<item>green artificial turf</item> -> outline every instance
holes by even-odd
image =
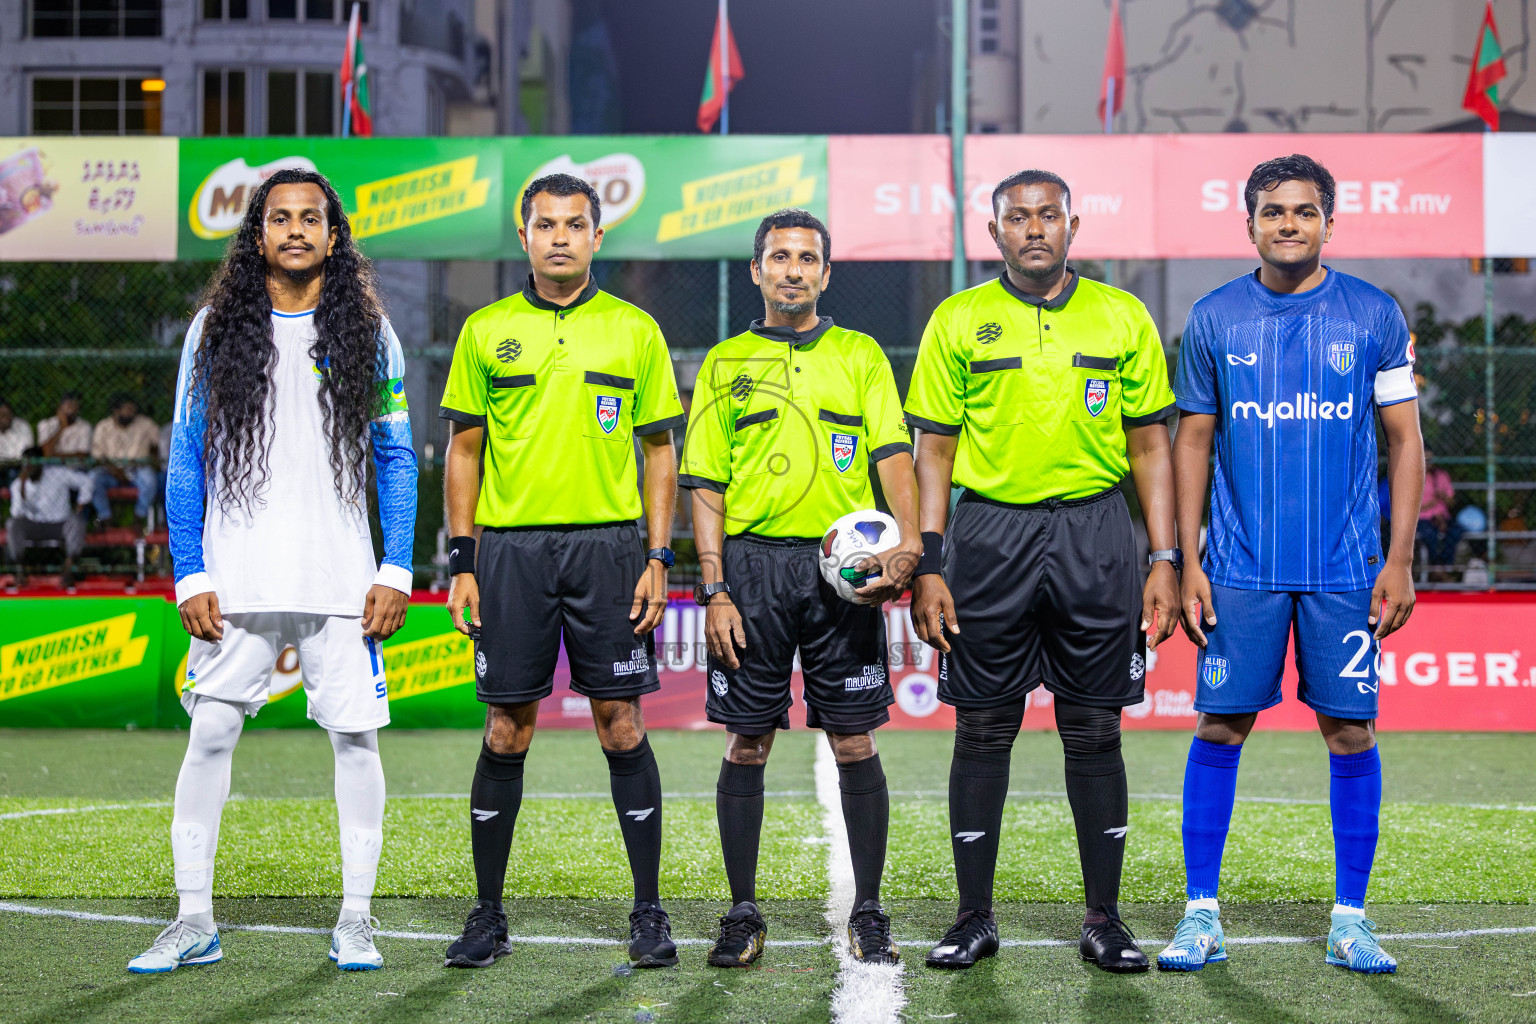
[[[827,848],[811,765],[818,737],[800,731],[780,736],[767,772],[768,803],[758,881],[771,944],[759,970],[724,972],[703,967],[704,947],[727,900],[711,794],[725,740],[719,733],[653,733],[666,792],[662,887],[678,938],[691,940],[677,969],[632,973],[623,954],[630,879],[608,790],[607,766],[591,732],[541,732],[529,759],[507,887],[513,934],[569,938],[569,944],[523,944],[489,971],[444,971],[441,937],[457,934],[473,890],[465,797],[480,739],[474,732],[384,732],[380,741],[391,797],[374,911],[384,927],[413,937],[380,939],[385,971],[343,976],[324,958],[326,935],[237,930],[232,924],[329,929],[340,890],[330,746],[318,730],[248,732],[239,746],[218,850],[216,916],[224,925],[225,962],[159,977],[130,977],[123,965],[156,934],[155,924],[39,917],[0,907],[0,1022],[30,1024],[95,1020],[235,1022],[468,1021],[827,1021],[837,971],[824,914]],[[906,958],[904,1021],[1528,1022],[1536,1019],[1536,934],[1445,935],[1471,928],[1536,929],[1536,736],[1404,733],[1382,736],[1386,801],[1369,911],[1386,932],[1437,932],[1437,938],[1385,942],[1404,965],[1396,977],[1362,977],[1322,964],[1333,870],[1326,751],[1316,734],[1257,733],[1246,746],[1222,883],[1228,937],[1311,937],[1311,941],[1232,946],[1232,961],[1193,975],[1110,976],[1080,963],[1075,947],[1081,885],[1055,734],[1022,733],[1016,746],[997,882],[1003,938],[1056,945],[1012,945],[973,971],[950,975],[922,968],[921,955],[953,919],[955,893],[947,824],[948,734],[887,732],[878,738],[893,797],[885,900]],[[92,811],[0,818],[0,898],[17,905],[165,919],[175,914],[168,853],[169,806],[186,734],[0,730],[0,814],[95,807]],[[1129,732],[1124,741],[1132,799],[1122,912],[1151,950],[1170,936],[1183,902],[1178,802],[1188,735]]]

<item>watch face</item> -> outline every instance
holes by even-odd
[[[709,597],[703,584],[697,584],[694,589],[694,594],[697,605],[706,605]]]

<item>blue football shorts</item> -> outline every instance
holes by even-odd
[[[1288,640],[1294,630],[1299,677],[1298,698],[1312,709],[1338,718],[1368,720],[1377,718],[1380,646],[1368,621],[1372,591],[1368,589],[1341,593],[1256,591],[1211,585],[1217,625],[1203,627],[1209,644],[1197,659],[1196,711],[1218,714],[1247,714],[1275,706],[1282,701],[1281,685]]]

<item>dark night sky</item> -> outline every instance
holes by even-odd
[[[912,130],[916,52],[941,53],[948,41],[937,38],[935,0],[734,0],[729,14],[746,76],[731,94],[730,131],[736,133],[905,133]],[[602,4],[618,59],[625,133],[696,133],[695,119],[717,10],[716,0],[609,0]]]

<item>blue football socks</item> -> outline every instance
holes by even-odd
[[[1336,902],[1342,906],[1363,908],[1379,834],[1379,815],[1382,796],[1381,767],[1378,748],[1373,747],[1365,752],[1347,755],[1330,754],[1330,806],[1335,845],[1336,877]]]
[[[1188,898],[1192,900],[1217,897],[1221,861],[1233,811],[1241,746],[1211,743],[1195,737],[1191,743],[1183,786],[1183,813],[1182,828]]]

